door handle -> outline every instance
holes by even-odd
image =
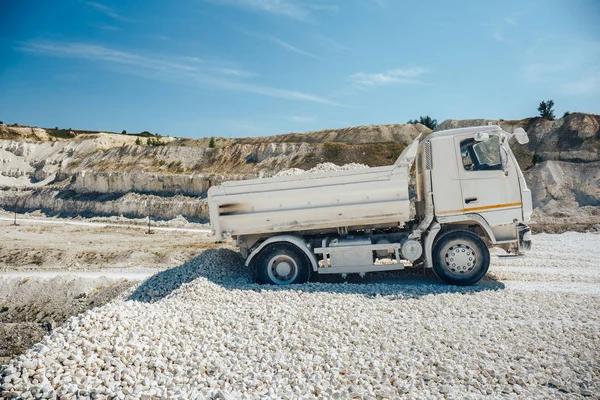
[[[465,199],[465,203],[467,204],[475,202],[477,202],[478,199],[475,197],[471,197],[473,198],[467,198]]]

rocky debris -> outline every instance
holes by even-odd
[[[252,283],[252,277],[238,252],[226,249],[208,249],[197,257],[177,267],[160,272],[150,278],[137,288],[130,297],[130,300],[146,302],[154,302],[165,297],[183,285],[201,277],[207,278],[216,283],[224,283],[228,285],[243,285]]]
[[[592,224],[600,222],[600,162],[582,163],[572,163],[560,161],[546,161],[525,172],[532,194],[533,203],[536,208],[532,219],[539,223],[585,223]]]
[[[110,216],[100,217],[83,218],[79,217],[68,219],[68,221],[79,221],[95,223],[108,223],[134,225],[147,225],[147,218],[128,218],[122,215],[115,216],[114,214]],[[165,227],[191,228],[196,229],[210,229],[210,225],[207,223],[195,223],[191,222],[182,215],[179,214],[174,217],[175,218],[155,221],[152,221],[152,226]]]
[[[141,285],[127,300],[121,299],[73,318],[0,372],[0,396],[26,398],[84,397],[103,398],[292,398],[392,398],[406,396],[418,398],[463,398],[504,397],[542,398],[600,395],[598,325],[600,318],[600,305],[597,295],[549,290],[543,281],[528,291],[491,286],[453,287],[431,283],[414,285],[313,283],[291,287],[255,286],[236,252],[222,250],[207,251],[186,265],[159,274]],[[597,244],[597,235],[572,234],[564,235],[543,235],[538,251],[546,254],[545,265],[559,267],[571,250],[579,252],[576,263],[598,274],[598,256],[582,251]]]
[[[290,176],[302,174],[307,173],[319,173],[337,171],[343,171],[352,170],[356,169],[369,168],[367,165],[355,163],[351,163],[340,166],[328,162],[319,164],[312,168],[308,170],[304,170],[299,168],[288,169],[281,171],[275,175],[276,177],[285,176]]]

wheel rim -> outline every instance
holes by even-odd
[[[473,248],[465,244],[455,244],[448,248],[445,253],[445,257],[444,257],[446,266],[450,271],[456,274],[464,274],[470,272],[475,268],[477,261],[476,253]]]
[[[294,259],[286,255],[276,255],[269,261],[267,271],[269,277],[275,284],[283,285],[292,283],[296,278],[298,274],[298,267]]]

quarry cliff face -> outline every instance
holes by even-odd
[[[224,181],[272,176],[284,169],[297,167],[307,169],[326,161],[344,164],[355,162],[375,166],[393,163],[405,146],[421,134],[427,134],[431,131],[423,125],[385,125],[360,127],[257,138],[232,139],[216,138],[214,148],[210,148],[208,139],[187,139],[159,138],[166,142],[165,146],[137,145],[135,136],[97,132],[59,132],[37,128],[4,126],[0,126],[0,186],[4,188],[0,200],[0,207],[7,209],[19,208],[25,211],[41,210],[62,215],[123,215],[129,217],[142,217],[146,215],[146,200],[156,205],[153,215],[159,218],[169,219],[181,215],[189,219],[200,220],[207,218],[206,207],[203,199],[209,187]]]
[[[16,206],[27,211],[40,209],[50,214],[77,215],[122,215],[130,217],[146,216],[146,200],[156,204],[156,217],[168,219],[181,215],[192,220],[206,220],[207,216],[203,198],[209,187],[224,181],[271,176],[286,168],[309,169],[322,162],[332,162],[339,165],[355,162],[372,166],[388,165],[394,162],[404,147],[416,138],[425,136],[431,132],[426,126],[418,125],[377,125],[264,137],[233,139],[215,138],[215,148],[209,147],[209,139],[189,139],[161,138],[165,146],[136,145],[137,136],[96,132],[59,132],[37,128],[0,126],[0,207],[11,210]],[[600,223],[600,116],[576,113],[554,121],[532,118],[518,121],[476,120],[446,120],[437,130],[496,123],[509,132],[521,126],[529,133],[530,143],[524,146],[510,143],[532,191],[535,210],[534,219],[539,222],[563,222]]]

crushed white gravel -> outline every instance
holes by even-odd
[[[562,275],[565,280],[546,284],[542,273],[536,290],[519,290],[521,282],[501,279],[502,271],[493,268],[515,266],[583,270],[600,276],[600,234],[570,234],[534,236],[534,252],[525,258],[493,258],[490,278],[473,287],[462,288],[443,285],[431,278],[358,284],[335,284],[317,283],[281,288],[254,285],[238,254],[227,249],[209,250],[185,265],[158,273],[140,286],[128,299],[121,299],[73,318],[0,372],[0,397],[41,398],[286,398],[505,398],[531,398],[600,397],[600,295],[586,290],[555,291],[555,287],[581,285]]]
[[[366,165],[357,163],[351,163],[340,166],[329,162],[319,164],[312,168],[308,170],[304,170],[299,168],[294,168],[283,170],[276,174],[275,177],[286,176],[290,176],[303,174],[308,173],[318,173],[336,171],[343,171],[366,168],[370,168]]]

